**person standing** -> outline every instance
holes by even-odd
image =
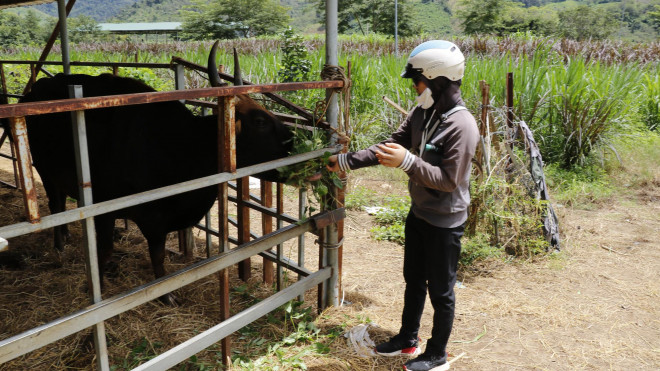
[[[403,273],[405,282],[404,305],[399,333],[386,342],[376,346],[375,353],[386,356],[402,355],[419,356],[405,363],[404,371],[448,370],[446,346],[452,329],[455,309],[454,288],[464,226],[467,219],[470,200],[469,187],[471,163],[480,136],[474,116],[466,109],[461,96],[460,86],[464,73],[465,59],[459,48],[453,43],[442,40],[431,40],[418,45],[411,53],[401,77],[411,79],[417,94],[418,105],[414,107],[400,126],[387,140],[363,150],[330,156],[328,166],[329,171],[350,170],[379,164],[402,169],[409,177],[408,186],[412,203],[406,220]],[[421,355],[418,333],[427,293],[434,309],[432,335]]]

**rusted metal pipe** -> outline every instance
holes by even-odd
[[[272,208],[273,199],[272,182],[261,180],[260,183],[261,203],[266,208]],[[264,257],[263,264],[263,282],[268,285],[272,285],[274,271],[272,262]],[[273,217],[265,213],[261,213],[262,227],[262,234],[265,235],[273,231]]]
[[[92,97],[67,100],[56,100],[13,104],[0,106],[0,118],[35,115],[40,114],[92,109],[141,104],[205,97],[216,97],[279,91],[287,91],[311,89],[338,88],[343,86],[343,81],[335,80],[317,82],[285,83],[240,86],[233,86],[193,89],[178,91],[152,92]]]
[[[308,111],[304,108],[274,93],[264,93],[265,96],[271,99],[275,102],[287,108],[300,115],[310,122],[314,121],[313,114]],[[202,66],[178,57],[173,57],[172,59],[173,63],[181,64],[189,68],[202,72],[207,73],[207,68]],[[232,81],[235,79],[232,75],[224,73],[223,71],[219,71],[218,74],[224,80]],[[251,82],[243,79],[243,85],[254,85]],[[328,123],[323,122],[321,126],[329,127]]]
[[[13,117],[9,119],[12,133],[15,143],[17,151],[16,155],[19,169],[19,175],[27,217],[30,223],[38,223],[40,219],[32,166],[27,134],[26,122],[24,117]]]
[[[245,177],[237,180],[237,204],[238,238],[239,245],[250,241],[250,217],[249,208],[245,203],[250,200],[249,183],[249,177]],[[251,260],[249,258],[239,263],[238,267],[239,277],[244,281],[248,281],[251,276]]]

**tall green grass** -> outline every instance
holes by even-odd
[[[566,168],[582,164],[591,153],[610,139],[641,126],[656,130],[660,119],[660,64],[647,57],[660,49],[660,45],[653,43],[644,46],[607,43],[581,43],[526,37],[509,37],[484,39],[470,38],[453,40],[464,50],[467,59],[462,88],[464,101],[475,114],[481,105],[479,81],[484,79],[491,87],[490,107],[496,112],[502,112],[505,100],[506,74],[512,71],[514,78],[514,113],[517,119],[526,121],[535,133],[546,161],[557,163]],[[361,148],[386,138],[400,123],[404,117],[381,99],[385,95],[408,110],[413,106],[414,92],[409,81],[399,77],[409,50],[423,40],[417,38],[403,39],[400,44],[401,55],[394,56],[392,40],[376,37],[354,36],[340,38],[340,65],[345,66],[350,62],[352,66],[351,115],[352,138],[351,149]],[[175,55],[205,66],[211,42],[184,43],[152,44],[106,43],[75,45],[71,60],[124,62],[131,61],[167,63]],[[257,83],[276,82],[281,58],[280,41],[276,38],[222,41],[217,61],[233,71],[231,48],[236,47],[239,52],[244,78]],[[311,78],[317,80],[324,63],[323,37],[305,37],[312,67]],[[141,78],[158,89],[173,89],[172,82],[159,82],[173,76],[168,70],[150,72],[121,69],[120,74]],[[320,90],[283,93],[287,98],[310,109],[325,98],[325,92]],[[36,59],[40,51],[36,47],[1,51],[0,59]],[[9,78],[10,89],[15,94],[27,76],[27,68],[5,65],[15,71]],[[189,72],[189,83],[194,87],[207,86],[202,76]],[[73,68],[76,73],[108,72],[108,69]],[[501,115],[495,115],[496,124],[502,126]],[[52,73],[60,67],[48,66]],[[614,50],[621,54],[618,60]]]

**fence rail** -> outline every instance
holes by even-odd
[[[95,344],[99,370],[109,370],[103,323],[108,319],[214,273],[227,277],[227,268],[258,254],[278,262],[278,274],[283,266],[301,275],[298,282],[254,306],[224,321],[203,333],[164,353],[138,369],[159,369],[173,365],[219,340],[223,341],[224,362],[230,353],[226,337],[237,329],[278,307],[286,301],[301,295],[315,285],[333,286],[337,279],[338,267],[325,263],[316,273],[283,258],[279,247],[286,241],[312,231],[323,229],[344,218],[344,209],[337,209],[320,214],[311,219],[284,227],[280,224],[283,219],[291,224],[293,218],[285,215],[280,207],[274,210],[253,203],[245,196],[235,198],[239,207],[256,209],[268,216],[277,218],[278,229],[250,241],[249,230],[236,240],[240,245],[233,249],[227,249],[228,236],[226,232],[220,239],[221,253],[154,281],[105,300],[100,300],[100,293],[93,289],[94,303],[86,308],[48,323],[0,341],[0,364],[90,327],[96,327]],[[0,118],[10,118],[12,128],[24,125],[26,116],[60,112],[75,112],[84,125],[84,110],[178,100],[182,101],[206,97],[225,97],[217,100],[221,109],[224,104],[225,118],[230,121],[224,125],[233,125],[233,101],[230,97],[244,94],[311,89],[334,89],[343,87],[343,81],[312,82],[234,86],[81,98],[0,105]],[[219,184],[221,205],[226,210],[228,182],[255,174],[319,157],[328,152],[339,153],[339,146],[324,149],[280,159],[217,174],[95,204],[81,205],[75,209],[43,217],[32,217],[26,222],[0,227],[0,250],[6,247],[6,239],[77,221],[89,221],[95,216],[182,193]],[[27,136],[23,130],[17,133],[14,129],[14,134],[22,144],[18,147],[28,151]],[[86,241],[88,253],[95,248],[95,236],[90,228]],[[89,270],[93,263],[87,260],[89,280],[98,280],[98,271]],[[221,294],[224,308],[228,310],[228,294]],[[30,167],[26,156],[17,160],[20,165]],[[25,183],[32,176],[24,170],[21,179]],[[224,146],[235,140],[230,133],[225,139]],[[235,151],[229,151],[230,163],[235,163]],[[88,163],[83,163],[80,171],[89,172]],[[278,245],[277,256],[267,250]],[[146,67],[165,67],[170,65],[152,64]],[[81,143],[78,153],[86,151]],[[225,284],[221,279],[221,293]],[[36,203],[36,194],[30,202]],[[278,191],[278,204],[282,201]],[[223,221],[227,224],[227,214]]]

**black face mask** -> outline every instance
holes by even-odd
[[[452,83],[452,81],[447,78],[443,76],[441,76],[429,81],[427,85],[431,90],[434,101],[438,102],[441,96],[442,96]]]

